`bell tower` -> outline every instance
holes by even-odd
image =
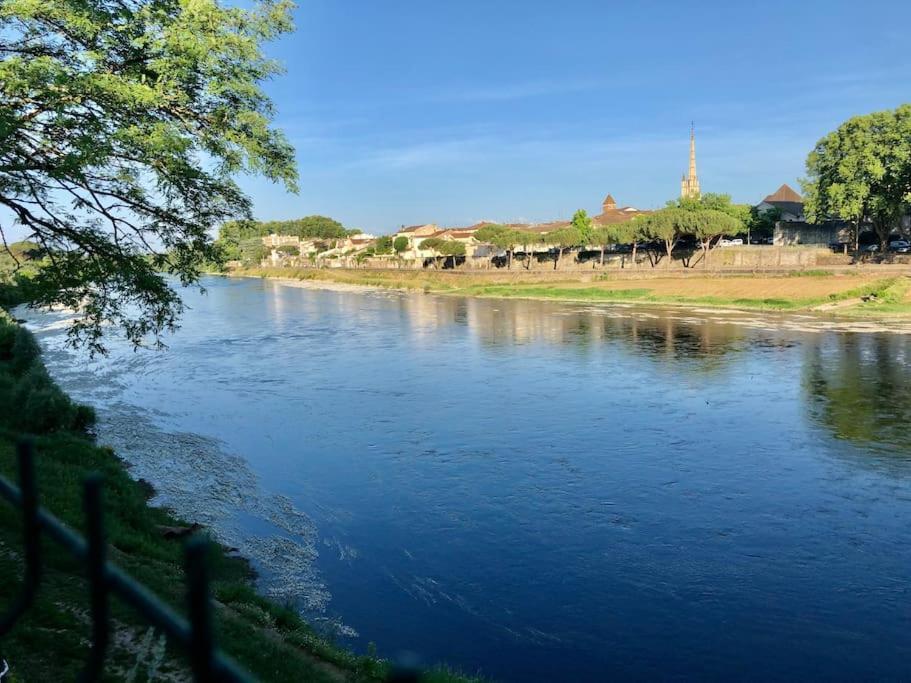
[[[683,176],[681,182],[681,198],[698,198],[701,193],[696,168],[695,133],[694,122],[691,127],[689,166],[688,174]]]

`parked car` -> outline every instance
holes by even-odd
[[[889,245],[889,250],[893,252],[900,253],[907,253],[911,252],[911,242],[901,239],[891,241]]]
[[[861,251],[868,253],[875,253],[879,251],[879,245],[874,243],[875,244],[864,245],[866,246],[861,247]]]
[[[721,239],[718,245],[722,247],[729,246],[739,246],[744,244],[743,239],[739,238],[734,239]]]

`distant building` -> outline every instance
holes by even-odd
[[[273,234],[275,233],[262,237],[262,243],[266,246],[271,247],[275,247],[289,245],[299,247],[302,240],[297,236]]]
[[[765,214],[773,210],[780,211],[780,217],[773,228],[773,244],[777,246],[824,246],[851,241],[850,226],[846,221],[830,220],[814,223],[806,222],[803,197],[787,184],[783,184],[779,189],[764,198],[755,208],[759,214]]]
[[[700,186],[697,174],[696,167],[695,136],[694,124],[691,129],[689,168],[687,174],[682,176],[681,183],[681,198],[698,198],[701,194]]]
[[[802,222],[806,221],[803,198],[787,184],[783,184],[776,192],[765,197],[756,207],[758,213],[763,214],[774,209],[778,209],[781,214],[781,220],[785,222]]]
[[[435,224],[423,224],[406,227],[403,227],[393,235],[393,238],[404,237],[408,240],[410,249],[415,249],[419,244],[423,240],[437,235],[442,230]]]
[[[605,225],[623,223],[630,220],[636,216],[645,214],[650,212],[640,210],[631,206],[618,207],[616,201],[609,193],[602,203],[602,213],[593,217],[593,222],[597,225]]]

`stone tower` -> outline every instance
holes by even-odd
[[[695,137],[695,130],[693,124],[691,130],[690,148],[689,169],[688,174],[683,176],[681,182],[681,198],[698,198],[701,193],[696,168]]]

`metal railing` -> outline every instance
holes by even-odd
[[[102,503],[103,481],[99,474],[88,475],[84,483],[84,506],[87,539],[84,539],[39,505],[31,441],[22,441],[17,446],[19,487],[0,476],[0,496],[21,509],[23,518],[24,576],[22,590],[15,601],[0,618],[0,639],[8,632],[33,604],[42,579],[41,534],[46,534],[86,566],[90,594],[91,646],[79,680],[90,681],[100,679],[109,642],[110,626],[109,597],[114,593],[131,606],[151,624],[187,650],[194,679],[198,681],[246,682],[254,679],[215,647],[212,629],[212,614],[206,557],[210,542],[202,537],[192,537],[185,545],[188,620],[178,614],[145,587],[122,570],[108,562]]]
[[[83,502],[86,524],[86,539],[70,529],[48,511],[40,507],[34,469],[34,449],[31,441],[25,439],[17,444],[18,487],[0,475],[0,496],[23,512],[22,537],[25,564],[22,590],[14,602],[0,618],[0,640],[4,637],[33,604],[42,579],[41,533],[45,533],[86,566],[90,597],[91,644],[79,681],[94,681],[101,678],[110,637],[109,596],[113,593],[130,605],[153,626],[159,629],[187,651],[194,680],[206,682],[252,682],[256,679],[215,647],[207,562],[206,557],[212,543],[202,536],[191,537],[185,545],[185,562],[188,620],[178,614],[142,584],[108,561],[102,500],[103,480],[100,474],[90,474],[84,481]],[[393,668],[385,679],[386,683],[416,683],[421,677],[419,671],[409,668]],[[6,662],[0,658],[0,678],[7,673]]]

